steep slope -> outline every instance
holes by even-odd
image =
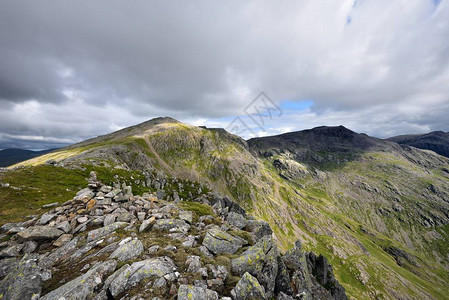
[[[36,151],[20,149],[16,149],[10,148],[11,149],[6,149],[0,150],[0,167],[6,167],[29,159],[35,157],[48,153],[57,149],[52,149],[40,151]]]
[[[66,148],[17,165],[20,166],[38,166],[48,162],[72,170],[91,167],[121,170],[134,170],[141,173],[145,183],[162,180],[166,177],[188,179],[228,196],[249,211],[256,217],[267,221],[272,228],[281,251],[286,251],[300,238],[305,248],[327,256],[334,266],[336,276],[345,288],[349,296],[356,299],[410,299],[423,298],[446,299],[445,287],[449,277],[449,229],[448,225],[449,213],[449,161],[438,155],[355,133],[343,127],[332,128],[322,127],[307,131],[245,141],[220,129],[200,128],[183,124],[169,118],[160,118]],[[193,191],[176,196],[189,199],[197,197]],[[162,183],[158,189],[162,192],[167,189]]]
[[[415,147],[421,149],[431,150],[437,153],[446,157],[449,157],[449,133],[444,132],[440,131],[435,131],[426,134],[418,135],[403,135],[390,138],[388,140],[401,144]]]

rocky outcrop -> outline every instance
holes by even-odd
[[[94,299],[98,300],[117,299],[136,299],[140,296],[155,299],[234,299],[290,299],[299,295],[321,299],[345,299],[345,292],[332,275],[332,268],[324,257],[302,252],[299,246],[281,256],[273,240],[271,229],[267,223],[253,219],[237,204],[224,197],[204,193],[201,201],[212,204],[213,210],[205,204],[196,203],[197,211],[188,211],[182,200],[167,201],[153,194],[134,196],[126,185],[104,186],[97,178],[94,172],[89,179],[88,188],[82,190],[71,200],[30,221],[2,225],[2,232],[9,236],[7,241],[1,243],[0,260],[0,299]],[[203,211],[210,211],[213,215],[204,215]]]
[[[239,281],[235,287],[231,292],[231,295],[234,300],[249,300],[264,299],[268,299],[263,286],[261,286],[257,279],[252,276],[246,272]]]
[[[271,237],[266,236],[249,249],[248,249],[239,257],[231,261],[231,266],[232,272],[240,276],[246,273],[248,273],[257,278],[258,282],[266,287],[265,293],[268,297],[272,297],[274,294],[276,279],[278,272],[278,263],[277,259],[278,255],[278,250]]]

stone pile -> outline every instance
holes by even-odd
[[[88,181],[88,187],[78,192],[73,199],[53,208],[39,217],[34,217],[22,222],[4,224],[0,229],[2,241],[0,245],[0,299],[24,300],[29,299],[94,299],[98,300],[117,299],[187,299],[238,299],[346,299],[345,291],[333,276],[332,268],[324,257],[302,252],[300,242],[284,255],[280,254],[272,238],[272,231],[268,223],[253,219],[236,203],[218,195],[206,194],[199,200],[204,205],[211,205],[215,215],[204,215],[196,210],[190,211],[184,208],[183,201],[166,201],[153,194],[134,196],[130,186],[122,185],[108,186],[102,184],[93,171]]]

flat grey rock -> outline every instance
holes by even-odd
[[[143,243],[139,240],[135,239],[127,242],[121,245],[119,243],[119,247],[111,254],[110,258],[115,258],[119,260],[119,261],[123,261],[132,260],[138,257],[144,250]]]
[[[215,254],[233,254],[244,245],[248,242],[241,238],[233,236],[225,232],[224,232],[217,228],[210,228],[206,234],[202,244],[204,246],[210,251]]]
[[[116,222],[112,224],[104,227],[93,230],[88,233],[87,241],[89,242],[92,241],[97,240],[107,235],[120,228],[122,228],[128,225],[129,225],[129,223],[123,222]]]
[[[18,233],[17,236],[23,240],[27,241],[28,240],[44,241],[45,240],[53,240],[57,238],[63,234],[64,232],[60,230],[53,227],[47,226],[34,226],[26,229]]]
[[[112,281],[109,286],[109,290],[112,296],[115,297],[119,295],[126,290],[142,281],[143,279],[152,277],[156,277],[158,278],[174,272],[176,270],[176,266],[170,258],[166,257],[160,257],[156,258],[153,258],[133,263],[132,265],[125,268],[120,269],[118,274],[113,274],[114,279]]]

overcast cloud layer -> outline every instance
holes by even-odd
[[[254,133],[259,135],[271,134],[323,125],[344,125],[354,130],[381,137],[438,130],[449,130],[449,1],[424,0],[294,1],[90,1],[30,1],[6,0],[0,2],[0,147],[44,148],[55,147],[119,129],[159,116],[170,116],[191,124],[226,127],[234,116],[244,115],[243,110],[259,92],[264,91],[284,110],[283,116],[274,118]],[[311,103],[305,106],[290,105],[303,102]]]

